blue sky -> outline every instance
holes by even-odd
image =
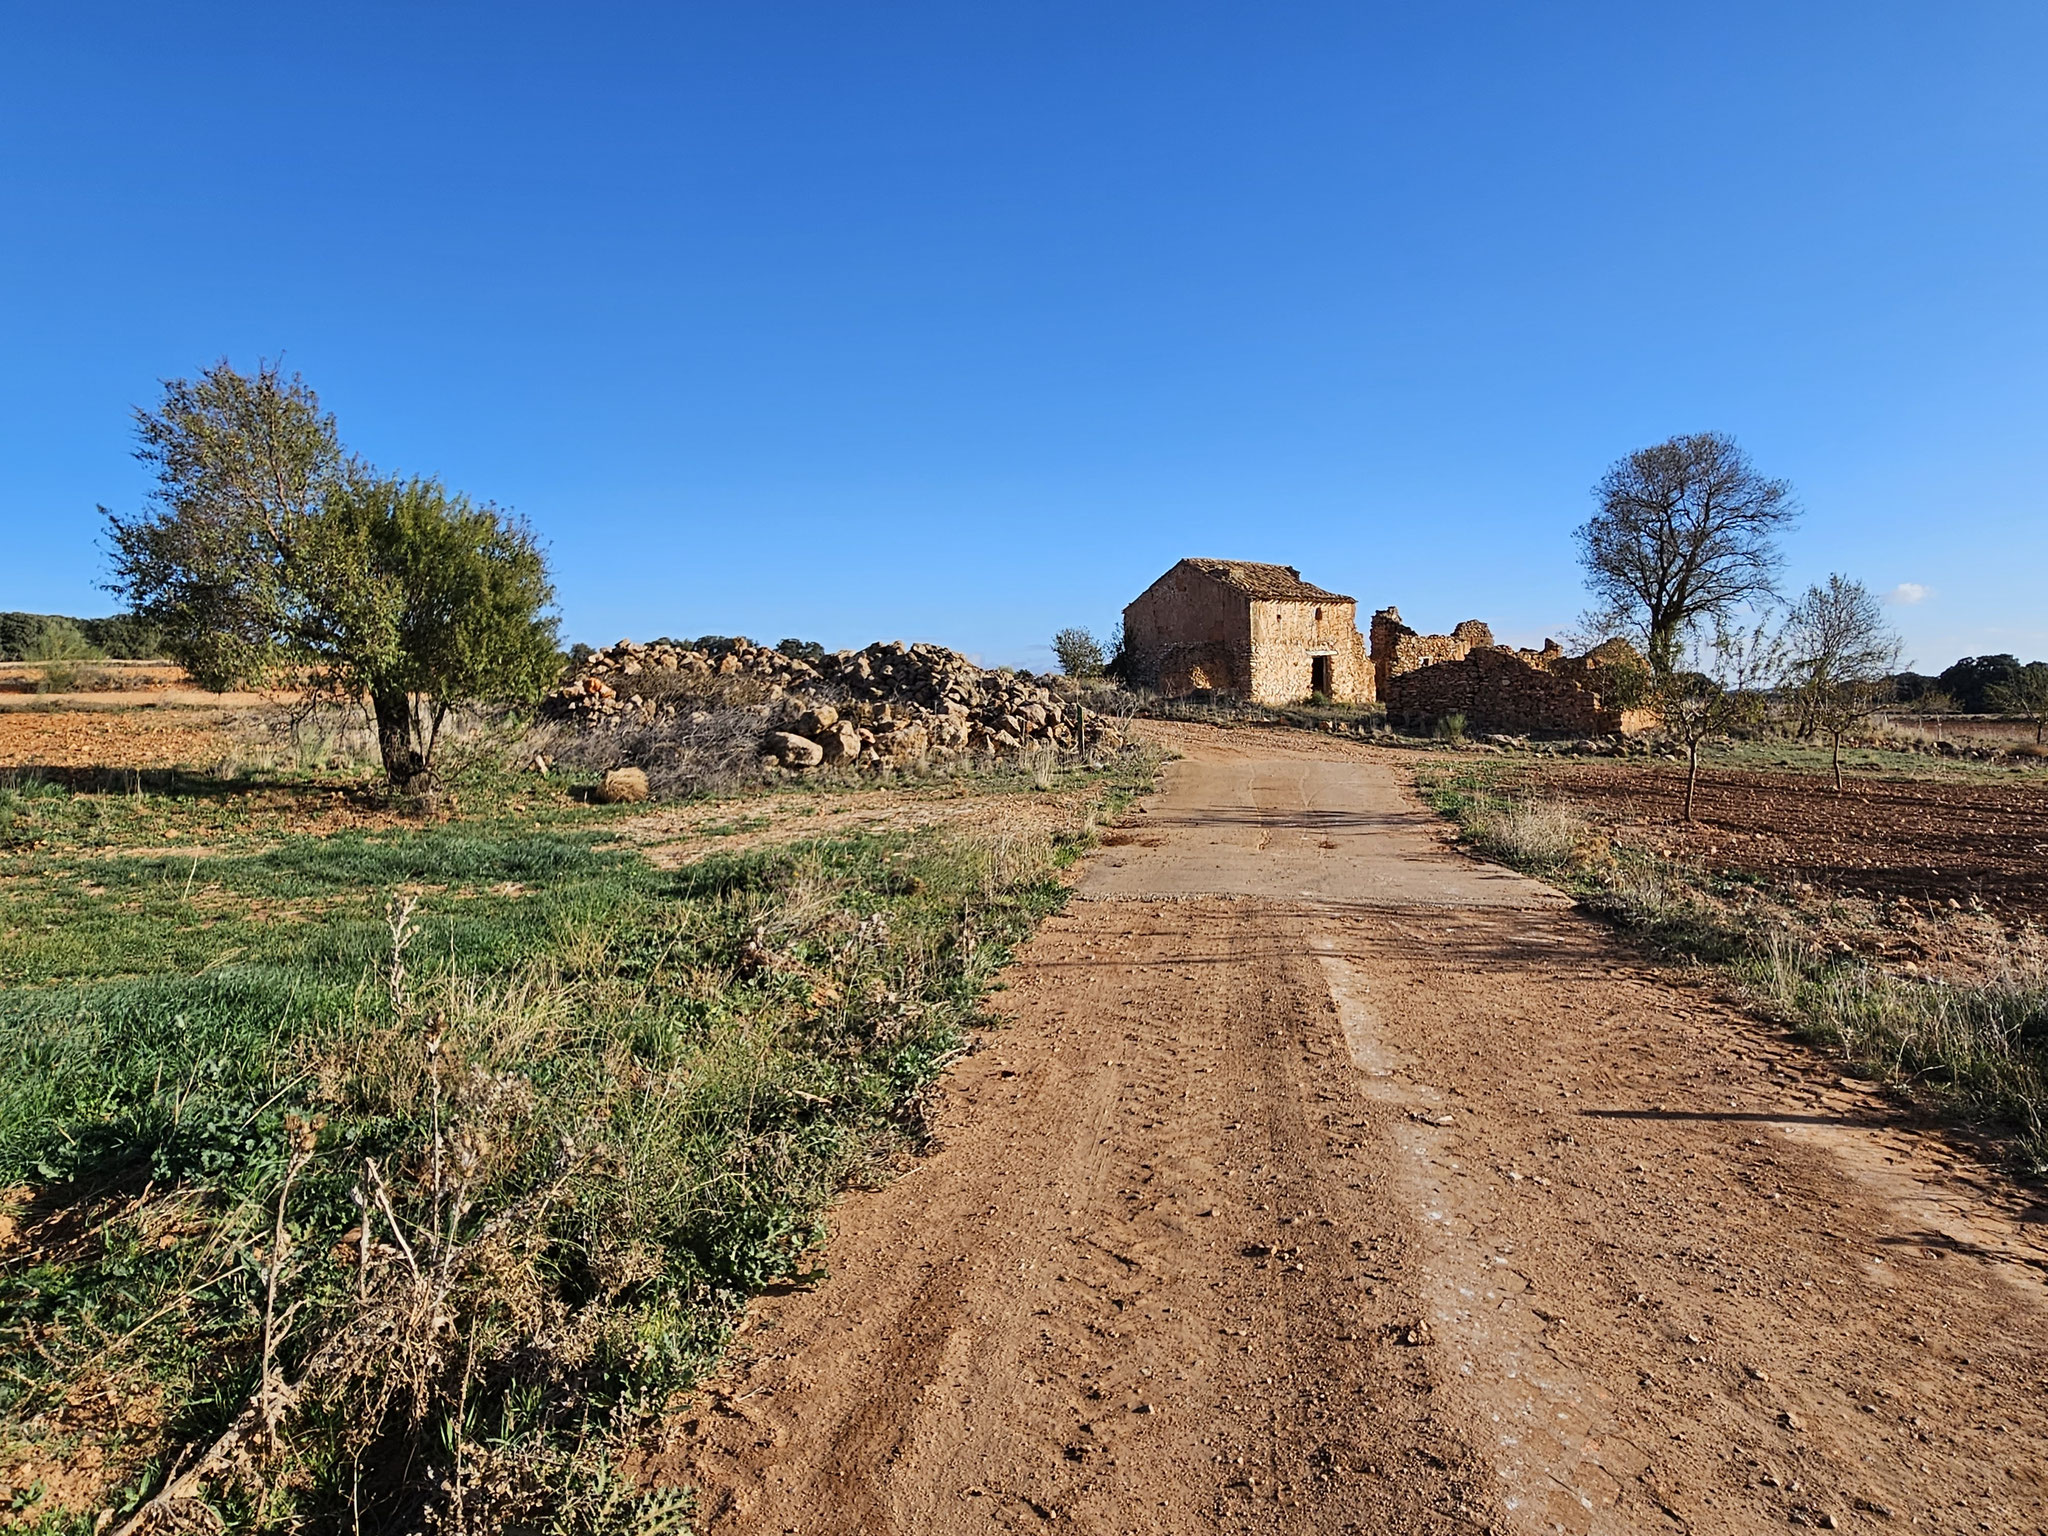
[[[139,504],[127,414],[167,377],[282,352],[337,412],[348,444],[384,467],[427,473],[526,515],[550,544],[569,638],[705,634],[942,640],[990,661],[1042,666],[1054,627],[1096,626],[1184,553],[1274,560],[1433,630],[1472,615],[1525,642],[1565,627],[1584,606],[1570,535],[1612,459],[1677,431],[1729,431],[1809,509],[1788,551],[1795,584],[1842,570],[1902,599],[1892,611],[1923,668],[1982,651],[2048,652],[2048,8],[2035,4],[1083,4],[1038,0],[937,4],[113,6],[12,7],[0,47],[0,608],[106,612],[96,503]]]

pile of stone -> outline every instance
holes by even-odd
[[[1065,752],[1117,750],[1123,741],[1114,723],[1089,712],[1078,725],[1075,704],[1027,673],[981,669],[958,653],[938,645],[891,642],[811,658],[737,639],[688,644],[669,641],[640,644],[627,640],[588,655],[574,678],[548,698],[548,713],[584,725],[702,719],[710,709],[740,707],[759,716],[762,768],[801,772],[827,765],[864,769],[1014,755],[1040,748]]]

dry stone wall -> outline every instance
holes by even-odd
[[[1299,702],[1315,691],[1315,660],[1319,655],[1328,657],[1327,696],[1341,702],[1368,702],[1376,696],[1362,638],[1356,627],[1354,602],[1254,601],[1250,604],[1251,648],[1250,698],[1255,702],[1279,705]]]
[[[585,727],[653,722],[714,707],[747,709],[758,716],[763,770],[803,772],[827,765],[863,769],[1016,754],[1033,749],[1114,750],[1124,744],[1115,723],[1090,713],[1078,730],[1073,705],[1029,674],[983,670],[956,652],[936,645],[887,642],[807,660],[741,639],[696,646],[664,641],[643,645],[627,640],[591,654],[573,679],[548,698],[547,713]]]
[[[1392,723],[1421,729],[1454,714],[1464,717],[1467,728],[1477,732],[1585,736],[1633,733],[1649,724],[1647,716],[1620,708],[1611,683],[1604,697],[1600,689],[1603,668],[1611,678],[1624,659],[1613,654],[1568,658],[1554,645],[1538,653],[1491,646],[1468,651],[1461,659],[1425,664],[1392,677],[1385,699]]]
[[[1250,686],[1252,642],[1248,605],[1242,595],[1193,571],[1175,570],[1127,606],[1124,615],[1124,638],[1131,683],[1174,696],[1200,691],[1243,694]]]
[[[1462,621],[1447,635],[1423,635],[1403,622],[1398,608],[1391,606],[1375,612],[1370,625],[1370,646],[1377,698],[1386,701],[1391,678],[1428,665],[1461,660],[1476,648],[1492,648],[1495,643],[1490,627],[1479,619]]]

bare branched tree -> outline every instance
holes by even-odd
[[[1885,621],[1880,602],[1860,582],[1832,573],[1825,586],[1813,584],[1792,608],[1785,627],[1785,682],[1804,720],[1830,739],[1835,790],[1842,792],[1841,747],[1844,735],[1873,714],[1891,694],[1891,675],[1901,669],[1901,640]]]
[[[1604,606],[1600,626],[1612,634],[1628,634],[1642,643],[1655,674],[1669,675],[1677,665],[1687,631],[1701,625],[1725,626],[1735,610],[1773,596],[1780,558],[1776,538],[1799,514],[1789,483],[1761,476],[1732,438],[1718,432],[1677,436],[1617,461],[1594,489],[1600,510],[1576,531],[1589,588]]]
[[[2036,745],[2041,745],[2048,736],[2048,662],[2036,661],[2025,664],[2009,682],[1995,685],[1988,691],[1988,700],[1994,708],[2007,715],[2017,717],[2036,726]]]
[[[1684,747],[1688,759],[1683,819],[1694,821],[1700,751],[1705,742],[1761,720],[1766,702],[1764,690],[1780,669],[1780,640],[1770,632],[1767,619],[1759,619],[1748,630],[1717,622],[1711,641],[1690,653],[1681,648],[1671,668],[1654,674],[1646,688],[1645,701],[1656,713],[1664,729]]]

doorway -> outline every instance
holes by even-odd
[[[1333,698],[1332,669],[1333,657],[1328,654],[1311,655],[1311,694],[1327,699]]]

